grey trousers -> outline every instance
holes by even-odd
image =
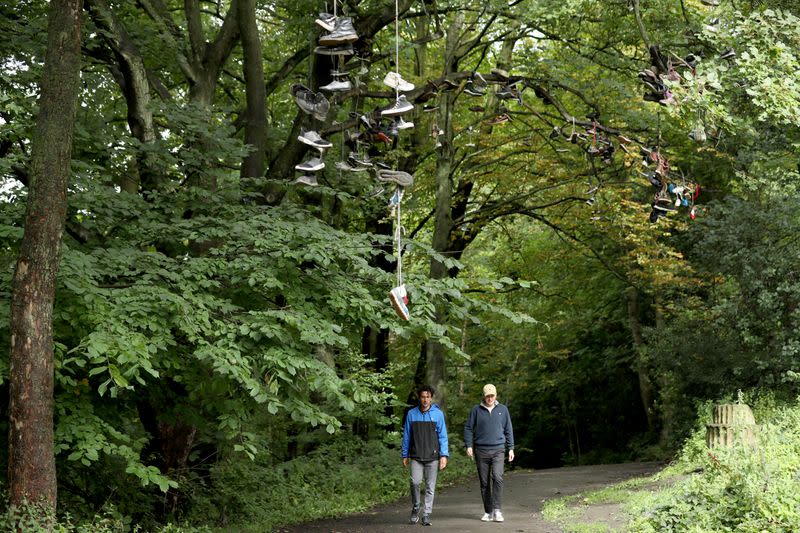
[[[426,482],[424,505],[422,509],[422,514],[431,514],[434,498],[435,488],[439,464],[439,460],[427,461],[423,462],[415,459],[411,459],[410,463],[411,483],[411,494],[412,508],[420,509],[420,487],[424,475]]]
[[[482,450],[476,447],[475,452],[475,459],[477,467],[481,493],[485,513],[491,513],[502,508],[503,484],[504,458],[505,453],[504,449],[492,450]]]

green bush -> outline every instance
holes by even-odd
[[[103,516],[96,516],[91,519],[75,522],[68,514],[58,520],[53,514],[52,510],[33,504],[27,504],[17,507],[7,507],[0,515],[0,531],[23,531],[27,533],[121,533],[128,531],[122,519],[110,512]]]
[[[212,470],[210,484],[192,495],[192,505],[188,517],[191,523],[215,524],[223,530],[263,532],[280,525],[295,523],[361,511],[380,503],[397,500],[408,494],[408,471],[403,469],[398,448],[391,449],[379,441],[366,441],[347,435],[306,455],[284,463],[270,464],[266,453],[258,454],[253,462],[233,457],[216,465]],[[460,443],[451,441],[452,456],[448,466],[439,477],[439,487],[472,473],[472,466],[462,453],[457,453],[463,449]]]
[[[677,463],[671,468],[671,472],[682,471],[685,475],[666,492],[655,494],[642,508],[633,510],[632,515],[639,517],[631,524],[631,532],[698,532],[721,531],[754,532],[791,532],[800,530],[800,402],[780,406],[769,398],[760,402],[755,408],[756,420],[761,420],[756,447],[741,445],[730,448],[705,449],[704,429],[698,429],[685,445]]]
[[[129,517],[122,516],[113,509],[108,509],[101,515],[97,514],[91,517],[85,518],[72,517],[68,512],[56,517],[51,510],[38,505],[28,504],[19,507],[6,507],[0,514],[0,531],[21,531],[25,533],[141,533],[148,531],[155,533],[209,533],[210,529],[203,527],[196,527],[168,524],[152,529],[145,530],[140,525],[132,525]]]

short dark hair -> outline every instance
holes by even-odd
[[[429,392],[432,397],[435,395],[435,390],[429,385],[424,385],[418,388],[417,394],[418,398],[423,392]]]

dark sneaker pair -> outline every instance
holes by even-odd
[[[417,524],[420,520],[420,515],[418,509],[412,509],[411,517],[409,522],[412,524]],[[421,522],[423,526],[431,526],[430,514],[423,514],[421,517]]]
[[[366,154],[362,155],[355,152],[351,152],[348,157],[349,161],[350,161],[356,165],[361,167],[370,168],[374,166],[374,165],[370,159]]]
[[[515,85],[506,85],[496,92],[496,97],[502,100],[516,100],[521,104],[521,96],[519,91]]]
[[[296,103],[301,110],[313,116],[320,121],[324,121],[327,116],[330,106],[329,102],[322,93],[316,93],[301,84],[293,84],[291,87],[291,93],[294,98]]]
[[[470,80],[464,88],[464,93],[473,96],[484,96],[486,93],[486,88],[484,85],[480,85]]]

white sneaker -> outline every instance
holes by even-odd
[[[414,128],[414,123],[412,122],[407,122],[405,121],[401,118],[399,118],[396,126],[398,130],[402,130],[407,129]]]
[[[496,522],[503,522],[504,518],[501,511],[499,509],[494,511],[493,516],[493,520]]]
[[[405,284],[393,288],[390,292],[390,300],[398,316],[404,320],[409,320],[410,314],[407,306],[408,300]]]
[[[481,521],[487,522],[493,520],[493,516],[492,513],[484,513],[484,514],[481,519]]]
[[[352,89],[352,85],[350,81],[346,80],[341,80],[335,79],[326,85],[320,87],[320,89],[332,92],[340,91],[348,91]]]
[[[383,82],[386,86],[396,89],[401,92],[407,92],[412,90],[416,87],[411,83],[403,80],[399,73],[390,71],[386,75]]]

